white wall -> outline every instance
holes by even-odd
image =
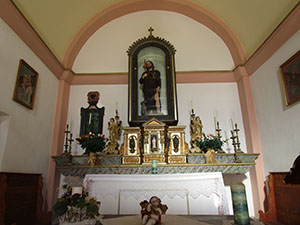
[[[9,118],[9,124],[6,128],[7,135],[6,144],[0,153],[0,171],[13,172],[43,173],[45,182],[47,177],[54,120],[58,82],[55,76],[49,70],[24,43],[1,19],[0,21],[0,76],[1,80],[0,85],[0,107],[2,114]],[[12,100],[19,63],[20,59],[23,59],[39,73],[36,96],[33,110],[28,109]]]
[[[255,105],[257,118],[259,126],[264,163],[264,167],[266,175],[270,172],[283,171],[288,171],[292,165],[295,158],[299,155],[300,149],[300,102],[299,102],[287,107],[285,103],[282,85],[282,79],[279,67],[300,49],[300,31],[299,31],[291,38],[265,63],[251,76],[252,86]]]
[[[247,151],[245,141],[244,131],[240,106],[237,85],[234,83],[207,83],[203,84],[178,84],[177,89],[179,120],[178,125],[186,125],[186,140],[189,144],[190,137],[189,124],[190,112],[193,105],[196,114],[200,116],[204,126],[202,130],[206,133],[214,133],[215,128],[214,123],[214,117],[218,118],[223,134],[224,138],[230,136],[231,124],[230,119],[236,122],[241,130],[240,135],[241,146],[242,150]],[[114,116],[116,107],[118,107],[119,114],[124,126],[128,126],[127,116],[128,116],[128,85],[78,85],[71,86],[68,118],[67,120],[71,127],[71,132],[75,135],[73,136],[78,138],[80,126],[80,107],[88,107],[87,98],[88,91],[100,91],[100,99],[98,107],[104,106],[105,110],[104,125],[103,129],[106,136],[108,136],[107,125],[109,118]],[[251,216],[255,216],[254,215],[251,186],[249,175],[236,179],[232,176],[225,178],[225,182],[228,186],[231,182],[245,180],[242,182],[246,185],[246,189],[248,200],[249,211]],[[73,154],[81,154],[84,152],[76,142],[72,144]],[[224,150],[228,152],[233,152],[231,141],[229,144],[224,146]]]
[[[106,24],[91,36],[82,48],[77,57],[72,68],[75,73],[96,73],[119,72],[128,72],[128,58],[126,52],[135,40],[149,36],[148,30],[151,25],[154,29],[153,35],[164,38],[174,45],[177,51],[176,56],[176,67],[177,71],[219,70],[230,70],[234,68],[233,60],[227,47],[222,40],[213,32],[205,26],[183,15],[174,12],[158,11],[143,11],[126,15],[116,19]]]

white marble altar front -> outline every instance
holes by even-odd
[[[86,175],[85,180],[88,185],[89,195],[95,197],[101,202],[100,213],[103,214],[140,214],[140,207],[139,203],[145,199],[149,200],[151,196],[157,196],[161,199],[163,204],[167,204],[169,208],[166,214],[183,214],[187,215],[191,214],[206,215],[229,215],[228,203],[230,204],[226,195],[222,174],[219,171],[214,173],[172,174],[164,174],[144,175],[138,174],[130,175],[100,174]]]

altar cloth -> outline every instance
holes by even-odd
[[[170,215],[162,215],[162,225],[205,225],[209,225],[208,223],[200,222],[193,219],[185,218],[180,216]],[[117,218],[109,219],[102,220],[103,225],[117,225],[115,224],[122,225],[141,225],[141,216],[139,215],[135,215],[137,216],[125,216]]]
[[[215,173],[183,174],[163,174],[143,175],[139,174],[127,175],[114,175],[96,174],[86,175],[85,182],[90,196],[96,197],[101,203],[100,212],[103,214],[139,214],[140,210],[139,201],[148,200],[153,196],[157,196],[162,199],[162,204],[167,204],[169,208],[168,214],[186,215],[193,214],[198,214],[229,215],[228,202],[222,175],[219,171]]]

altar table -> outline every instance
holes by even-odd
[[[86,175],[85,182],[90,196],[96,197],[98,201],[101,201],[100,214],[140,214],[140,207],[139,203],[144,200],[148,200],[153,196],[157,196],[162,200],[162,204],[168,205],[168,209],[167,214],[180,214],[187,215],[191,214],[206,215],[229,215],[228,202],[222,175],[219,171],[215,173],[181,174],[162,174],[144,175],[138,174],[130,175],[100,174]]]

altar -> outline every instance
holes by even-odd
[[[115,115],[111,115],[108,124],[108,134],[106,139],[102,131],[104,115],[97,106],[100,94],[95,91],[89,92],[88,96],[97,96],[88,100],[89,107],[81,110],[80,136],[76,139],[81,147],[82,152],[72,152],[72,134],[68,127],[65,131],[65,140],[64,151],[62,155],[51,156],[55,161],[57,171],[65,177],[79,181],[74,185],[71,181],[67,182],[69,188],[82,188],[82,179],[89,196],[93,196],[96,200],[101,202],[100,213],[118,215],[137,215],[141,212],[140,202],[147,200],[156,195],[168,208],[167,215],[226,215],[233,214],[230,188],[224,186],[223,174],[245,174],[253,167],[259,154],[242,151],[237,124],[231,127],[231,137],[223,138],[219,122],[215,117],[215,129],[212,133],[204,132],[200,116],[195,114],[192,108],[189,124],[178,125],[178,115],[174,59],[175,49],[171,44],[163,39],[154,37],[150,33],[149,37],[141,39],[133,44],[128,51],[129,60],[128,89],[128,126],[121,121],[117,109]],[[144,85],[149,81],[156,84],[154,96],[146,96],[147,92]],[[233,149],[229,148],[228,140],[231,140]],[[186,132],[189,132],[189,141],[186,140]],[[163,62],[157,59],[169,59]],[[140,50],[144,54],[139,54]]]
[[[228,215],[230,202],[227,198],[222,175],[219,171],[214,173],[180,174],[162,174],[144,175],[140,174],[130,175],[120,175],[112,174],[108,175],[102,174],[88,174],[85,178],[85,183],[87,183],[89,194],[96,197],[101,202],[100,213],[103,214],[139,214],[141,209],[139,204],[140,202],[153,196],[159,197],[169,208],[166,214],[187,215],[195,214],[200,215]]]

